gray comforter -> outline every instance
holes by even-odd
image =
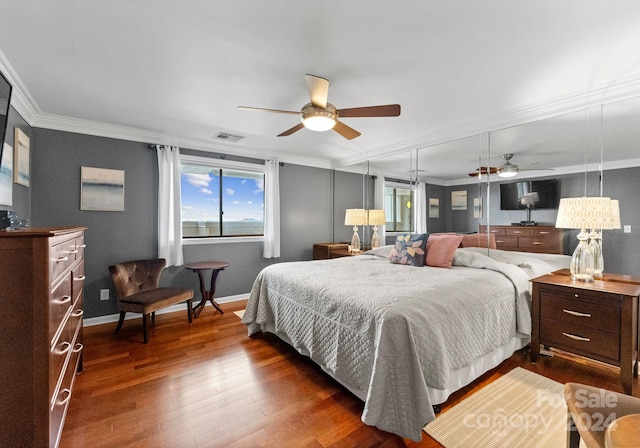
[[[414,440],[420,440],[422,427],[435,417],[427,388],[448,389],[448,372],[468,365],[474,360],[506,344],[516,335],[529,336],[531,328],[529,278],[566,265],[553,266],[542,260],[527,260],[523,253],[516,259],[499,261],[478,251],[458,249],[452,270],[390,264],[385,258],[373,255],[304,262],[280,263],[266,268],[256,277],[243,319],[250,335],[260,331],[271,331],[283,338],[300,352],[309,356],[335,378],[366,401],[362,417],[365,423]]]

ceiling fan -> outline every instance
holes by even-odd
[[[477,176],[481,174],[485,175],[490,174],[498,174],[498,176],[507,178],[516,176],[519,171],[527,171],[527,169],[519,168],[521,167],[510,162],[514,154],[503,154],[502,157],[505,161],[504,164],[498,167],[493,167],[481,166],[471,173],[468,173],[468,175],[473,177]],[[529,170],[554,170],[551,168],[534,168]]]
[[[338,109],[332,104],[327,102],[328,97],[329,81],[324,78],[308,74],[305,77],[311,102],[304,105],[300,112],[265,108],[238,106],[239,109],[300,115],[301,123],[281,133],[278,137],[288,136],[305,127],[315,131],[326,131],[332,129],[348,140],[358,137],[362,134],[338,120],[342,117],[391,117],[400,115],[400,105],[396,104],[342,109]]]

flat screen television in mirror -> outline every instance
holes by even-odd
[[[559,179],[549,179],[547,180],[542,180],[524,181],[500,184],[500,210],[506,210],[543,209],[557,209],[559,201]]]
[[[0,160],[2,160],[2,153],[4,145],[9,112],[12,89],[11,85],[2,73],[0,71]]]

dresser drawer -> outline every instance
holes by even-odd
[[[52,345],[49,354],[49,395],[51,399],[57,386],[63,370],[64,365],[67,360],[71,356],[72,348],[79,340],[78,339],[82,324],[82,317],[83,313],[81,301],[77,301],[64,322],[64,325],[58,337]]]
[[[592,357],[600,357],[608,360],[619,361],[620,357],[620,332],[612,333],[603,331],[593,328],[555,320],[540,318],[540,343],[575,353],[581,355]]]
[[[528,249],[537,251],[550,252],[557,252],[559,248],[558,240],[553,238],[531,237],[519,237],[518,240],[518,249]]]
[[[552,229],[546,228],[533,227],[529,230],[532,237],[550,237],[555,239],[559,239],[557,238],[564,233],[560,230],[551,228]]]
[[[52,291],[49,300],[49,313],[50,317],[49,324],[49,341],[52,343],[59,330],[62,323],[69,310],[73,304],[73,300],[71,288],[71,278],[70,276],[59,283]]]
[[[518,238],[509,236],[499,235],[501,236],[496,236],[496,245],[500,248],[499,246],[510,247],[517,247],[518,242]]]
[[[76,247],[76,242],[75,237],[71,239],[63,240],[62,241],[52,245],[49,252],[49,259],[50,281],[53,283],[75,263],[77,250]]]
[[[489,233],[497,235],[495,236],[497,237],[506,235],[505,228],[495,227],[490,227],[490,231]],[[481,226],[480,234],[481,233],[487,233],[486,230],[486,226]]]
[[[607,306],[599,305],[589,302],[556,297],[542,296],[540,304],[540,316],[546,318],[614,333],[619,332],[620,324],[620,309],[614,306]]]
[[[75,344],[70,353],[69,361],[64,372],[60,386],[57,390],[55,399],[51,403],[51,407],[49,415],[49,439],[51,446],[57,446],[62,432],[64,419],[71,397],[71,392],[79,358],[82,348],[82,344]]]
[[[511,227],[505,228],[505,233],[507,236],[526,237],[531,236],[531,228],[527,227],[519,227],[515,226],[517,227]]]

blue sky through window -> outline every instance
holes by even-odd
[[[223,169],[222,195],[223,217],[223,222],[250,221],[264,222],[264,175],[260,173]],[[220,191],[219,170],[194,166],[183,165],[181,177],[182,201],[182,221],[201,221],[219,222],[220,200]]]

